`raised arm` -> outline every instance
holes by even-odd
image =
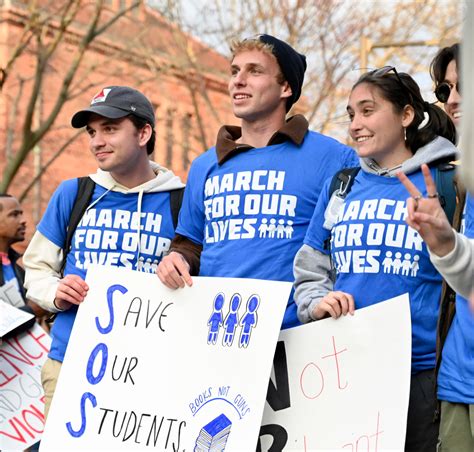
[[[440,204],[436,190],[436,186],[432,178],[427,165],[421,165],[428,195],[427,197],[422,197],[418,190],[412,183],[405,174],[399,172],[398,177],[407,190],[411,197],[407,200],[408,215],[406,220],[409,226],[417,230],[427,245],[432,263],[451,287],[458,293],[467,298],[473,290],[474,272],[474,241],[455,231],[451,226]]]
[[[407,208],[408,214],[406,220],[409,226],[418,231],[432,253],[440,257],[444,256],[454,249],[455,241],[455,231],[453,230],[439,201],[436,186],[431,176],[430,170],[426,164],[422,164],[422,169],[427,191],[427,197],[423,197],[417,188],[408,178],[404,173],[397,173],[398,178],[405,187],[410,195],[407,201]]]

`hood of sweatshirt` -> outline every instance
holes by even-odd
[[[406,174],[409,174],[418,171],[423,163],[430,164],[430,163],[444,159],[451,159],[455,160],[459,158],[458,151],[455,145],[445,138],[438,136],[438,137],[426,145],[418,149],[416,153],[410,158],[404,161],[403,163],[392,168],[381,168],[373,159],[367,158],[361,158],[360,160],[361,168],[366,172],[382,176],[391,177],[395,177],[398,172],[402,171]]]
[[[150,165],[155,174],[155,178],[140,185],[132,188],[125,187],[116,181],[109,172],[98,169],[96,173],[88,175],[97,184],[107,189],[107,191],[113,191],[123,193],[145,193],[171,191],[176,189],[183,188],[185,185],[178,176],[177,176],[170,170],[157,164],[156,162],[150,161]]]

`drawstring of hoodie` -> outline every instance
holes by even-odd
[[[116,181],[109,172],[98,169],[97,173],[89,176],[95,183],[106,190],[99,198],[88,206],[87,210],[92,208],[111,191],[125,195],[130,195],[127,199],[131,201],[130,196],[137,200],[137,205],[134,212],[130,209],[123,207],[132,215],[129,226],[123,231],[127,233],[127,239],[133,236],[133,243],[136,239],[135,257],[134,255],[132,270],[149,271],[152,266],[158,258],[158,256],[152,256],[156,259],[152,262],[142,256],[142,244],[146,249],[146,243],[141,243],[142,212],[144,208],[143,201],[143,196],[148,193],[152,194],[183,188],[184,186],[180,179],[169,170],[160,166],[151,160],[150,165],[155,175],[153,179],[146,181],[140,185],[135,187],[126,187]],[[134,253],[129,247],[133,244],[127,242],[128,247],[127,251]],[[134,225],[132,220],[135,215],[139,215]],[[119,248],[120,254],[126,251]],[[118,229],[122,230],[120,224]],[[138,195],[136,199],[134,195]],[[128,267],[130,265],[123,265]]]
[[[143,190],[138,191],[137,210],[138,217],[137,226],[137,247],[136,256],[137,266],[137,270],[140,271],[142,270],[143,262],[143,260],[140,260],[141,248],[141,237],[140,233],[141,229],[141,214],[143,194]]]
[[[366,159],[365,162],[369,168],[370,168],[377,173],[377,175],[381,176],[385,176],[396,177],[396,172],[401,169],[402,165],[402,164],[397,165],[391,168],[383,168],[378,165],[373,159]]]
[[[138,193],[137,206],[137,230],[136,228],[137,248],[136,254],[137,270],[142,272],[143,263],[143,259],[141,259],[141,223],[142,203],[144,191],[140,190]],[[114,184],[108,189],[86,208],[86,212],[93,207],[103,198],[111,191],[117,186]]]
[[[112,191],[114,187],[115,189],[115,185],[113,185],[108,189],[103,193],[103,194],[99,196],[97,200],[93,201],[86,209],[86,212],[94,206],[103,198],[111,191]]]

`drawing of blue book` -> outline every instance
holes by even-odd
[[[194,452],[221,452],[225,450],[228,437],[229,436],[232,423],[224,414],[221,414],[202,428],[196,441]]]

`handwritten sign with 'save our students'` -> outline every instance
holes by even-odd
[[[411,327],[408,294],[354,312],[354,316],[347,316],[336,320],[328,319],[281,332],[276,349],[273,373],[264,413],[259,444],[261,450],[310,451],[378,452],[404,449],[411,367]]]
[[[163,286],[155,275],[134,272],[120,268],[90,267],[87,278],[90,289],[87,298],[79,308],[42,440],[41,450],[142,450],[153,449],[165,451],[255,450],[274,352],[284,312],[291,287],[290,283],[218,278],[194,278],[193,287],[172,291]]]
[[[30,330],[3,341],[0,347],[0,450],[23,450],[39,440],[44,429],[44,398],[40,375],[41,367],[46,359],[51,343],[51,339],[39,325],[35,324]]]

